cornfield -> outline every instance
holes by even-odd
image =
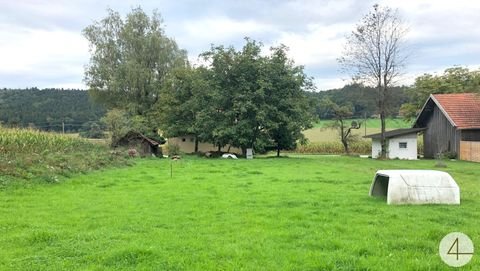
[[[339,142],[324,142],[322,143],[312,143],[302,146],[298,146],[294,152],[308,154],[344,154],[344,149],[343,145]],[[351,154],[371,154],[371,141],[363,140],[362,140],[350,144],[349,148]],[[419,155],[423,153],[423,140],[419,139],[417,143],[417,151]]]
[[[40,153],[52,151],[61,151],[68,152],[83,147],[89,147],[90,143],[86,140],[78,138],[73,138],[59,134],[44,132],[28,129],[12,129],[0,128],[0,153],[3,154],[36,153]]]
[[[298,146],[295,152],[299,153],[312,154],[344,154],[344,149],[343,145],[339,142],[323,142],[321,143],[312,143],[302,146]],[[350,153],[355,154],[371,154],[371,141],[361,140],[350,144],[349,147]]]
[[[51,182],[57,182],[61,176],[67,176],[72,173],[81,172],[85,172],[108,165],[113,165],[124,161],[122,157],[112,154],[107,146],[90,143],[87,139],[76,138],[54,133],[44,132],[28,129],[9,129],[0,127],[0,187],[19,180],[36,180],[38,179]]]

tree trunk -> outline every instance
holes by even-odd
[[[195,136],[195,143],[194,152],[197,153],[198,153],[198,149],[199,141],[197,136]]]
[[[346,139],[342,139],[342,143],[344,147],[344,150],[347,155],[349,155],[349,150],[348,141]]]
[[[380,114],[381,122],[381,159],[386,159],[387,157],[386,143],[385,132],[386,125],[385,124],[385,119],[386,115],[384,110],[383,108]]]
[[[242,152],[242,156],[246,158],[246,148],[245,147],[241,147]]]
[[[277,142],[277,157],[280,157],[280,146]]]
[[[217,152],[221,152],[221,146],[219,144],[218,147]]]

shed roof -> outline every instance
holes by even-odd
[[[429,98],[426,102],[413,127],[420,127],[425,126],[425,122],[432,111],[432,106],[436,104],[453,126],[457,127],[459,129],[473,129],[480,128],[480,95],[473,93],[457,93],[453,94],[431,94]]]
[[[398,137],[404,135],[417,133],[426,129],[427,128],[405,128],[403,129],[399,129],[388,131],[385,132],[385,138],[391,138]],[[378,134],[373,134],[365,136],[363,137],[365,138],[380,139],[381,137],[381,133],[376,133]]]
[[[156,146],[160,145],[160,143],[152,139],[151,139],[140,133],[135,131],[130,131],[118,140],[117,144],[128,143],[130,140],[135,139],[140,139],[145,141],[152,146]]]

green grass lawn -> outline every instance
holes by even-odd
[[[462,204],[458,206],[388,206],[384,199],[368,197],[368,193],[373,175],[377,169],[432,168],[436,161],[379,161],[361,158],[321,156],[297,156],[283,159],[227,160],[212,160],[189,157],[173,163],[173,178],[170,177],[170,160],[151,159],[139,160],[135,166],[107,170],[76,176],[57,184],[40,184],[27,188],[4,188],[0,193],[0,270],[123,270],[450,270],[438,257],[438,245],[443,236],[452,231],[459,231],[469,235],[476,245],[480,245],[480,183],[478,177],[480,164],[447,160],[447,169],[460,185]],[[464,270],[480,270],[480,260],[477,254]]]

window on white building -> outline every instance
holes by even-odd
[[[399,148],[402,149],[406,149],[407,147],[407,142],[399,142]]]

